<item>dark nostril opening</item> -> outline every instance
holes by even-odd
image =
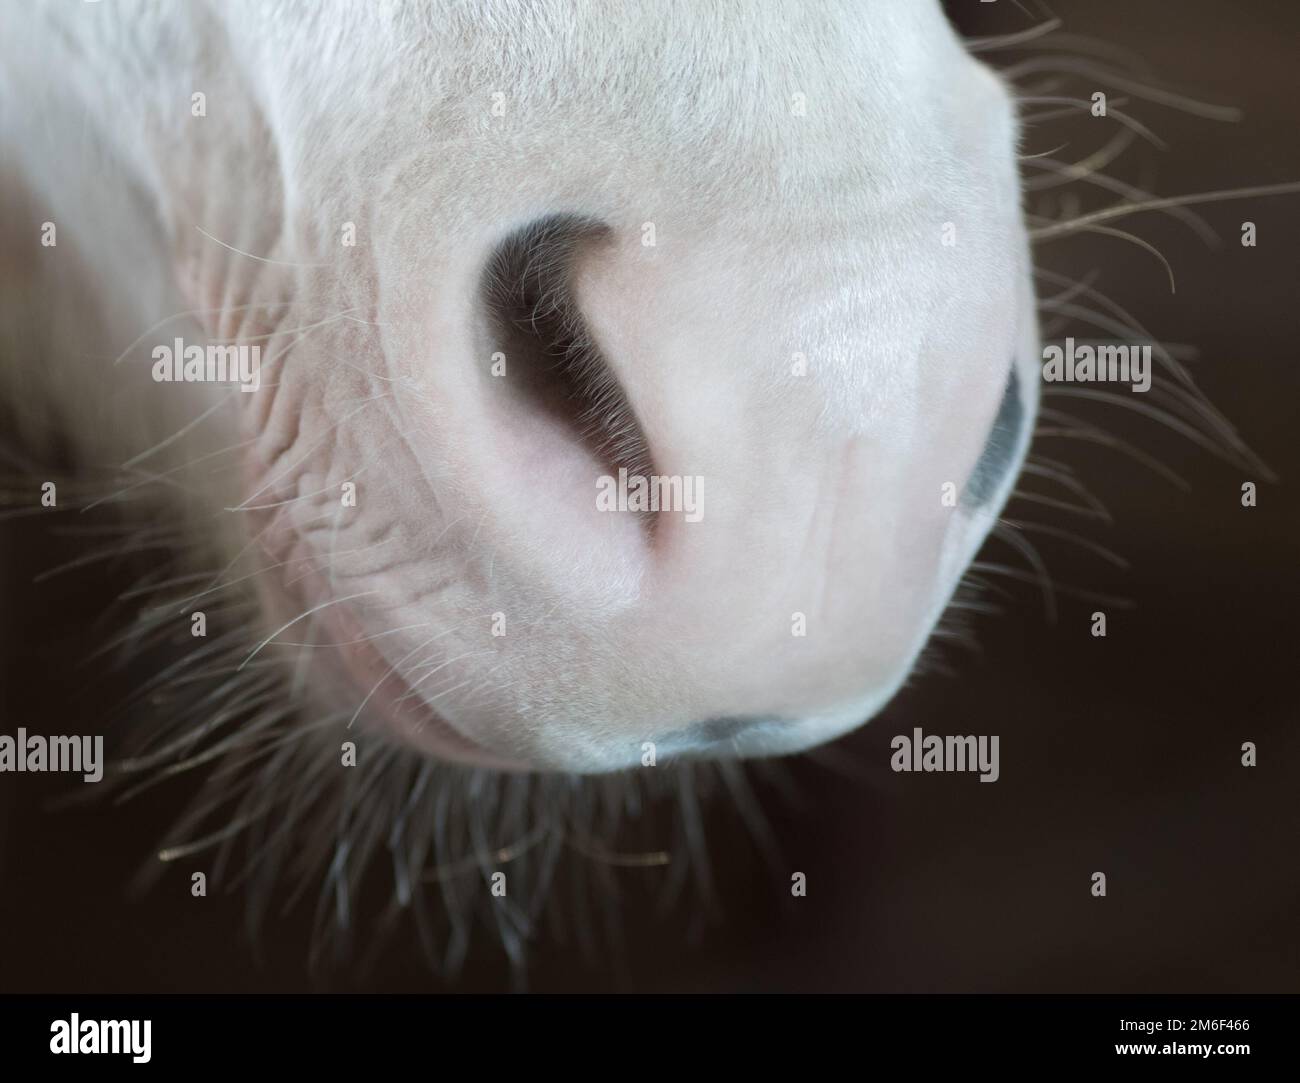
[[[530,405],[569,425],[576,436],[611,474],[625,467],[631,476],[654,472],[645,436],[625,393],[578,309],[571,289],[574,263],[584,247],[609,241],[611,229],[597,220],[577,215],[558,214],[543,218],[512,233],[499,245],[485,269],[482,289],[494,351],[505,354],[508,391],[526,398]]]
[[[1025,419],[1024,407],[1021,400],[1018,373],[1013,362],[1000,407],[982,453],[962,494],[962,503],[968,507],[978,508],[991,501],[1012,463]]]
[[[774,716],[732,716],[704,720],[674,732],[660,742],[665,753],[671,755],[710,751],[728,743],[740,736],[753,730],[768,725],[780,725],[782,720]]]

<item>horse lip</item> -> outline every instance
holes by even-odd
[[[419,694],[388,660],[365,637],[364,630],[338,606],[325,623],[340,633],[336,641],[348,681],[365,696],[348,726],[361,719],[403,744],[435,759],[505,771],[521,772],[530,770],[527,764],[484,748],[453,725],[439,712],[421,698]]]
[[[344,699],[343,703],[358,703],[346,725],[345,730],[351,734],[359,721],[365,730],[385,736],[407,748],[445,763],[516,773],[533,771],[531,765],[485,748],[456,728],[447,718],[427,703],[384,655],[371,642],[372,637],[342,603],[319,607],[319,626],[323,634],[312,648],[320,677],[333,684]],[[291,593],[305,598],[320,597],[324,590],[313,590],[312,575]],[[288,599],[290,592],[279,588],[274,599],[265,599],[274,613]],[[324,659],[331,654],[343,664],[332,665]]]

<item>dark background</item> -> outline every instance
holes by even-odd
[[[586,960],[572,944],[539,943],[527,980],[533,990],[1294,991],[1300,984],[1300,740],[1295,695],[1300,372],[1296,365],[1300,195],[1202,208],[1225,242],[1211,251],[1176,222],[1148,213],[1120,223],[1159,247],[1177,272],[1176,295],[1153,257],[1114,239],[1057,240],[1036,250],[1040,264],[1075,277],[1097,269],[1096,284],[1135,314],[1160,341],[1195,345],[1197,382],[1282,480],[1271,485],[1134,413],[1099,404],[1060,403],[1173,467],[1192,484],[1186,493],[1111,448],[1046,439],[1035,450],[1070,463],[1115,517],[1109,526],[1014,504],[1008,515],[1075,529],[1130,561],[1123,572],[1072,542],[1034,535],[1055,582],[1131,600],[1131,610],[1062,595],[1053,625],[1034,585],[1006,579],[1002,614],[977,620],[978,652],[944,650],[950,674],[918,678],[879,718],[823,755],[790,761],[793,796],[768,785],[759,790],[781,856],[767,861],[724,799],[711,808],[710,845],[717,907],[709,915],[690,902],[660,913],[655,897],[665,871],[626,870],[622,948]],[[140,898],[126,888],[185,795],[175,788],[123,807],[48,808],[67,784],[13,774],[0,779],[0,990],[19,991],[442,989],[409,942],[398,937],[372,968],[307,971],[308,922],[299,914],[271,924],[254,949],[244,936],[239,896],[190,900],[187,878],[173,873]],[[1140,55],[1160,78],[1205,101],[1240,106],[1244,118],[1229,125],[1138,100],[1127,107],[1170,145],[1165,152],[1137,152],[1114,172],[1166,195],[1300,179],[1296,69],[1300,10],[1291,0],[1246,3],[1093,0],[1055,5],[1068,30]],[[7,730],[52,719],[63,733],[94,732],[123,679],[77,665],[116,586],[102,571],[32,583],[39,571],[78,554],[78,544],[37,521],[0,522],[0,597],[8,613],[45,614],[44,623],[0,627],[0,712]],[[916,725],[931,733],[1000,734],[1002,780],[987,786],[971,775],[891,773],[889,739]],[[1013,3],[959,0],[948,9],[966,35],[1018,32],[1035,22]],[[503,956],[484,934],[455,988],[506,988]],[[1023,149],[1029,154],[1084,140],[1068,118],[1031,127]],[[983,558],[1024,568],[1023,559],[995,540]],[[1237,239],[1243,219],[1258,223],[1259,246],[1243,249]],[[1240,484],[1261,480],[1257,508],[1240,507]],[[791,871],[807,873],[808,897],[789,898]],[[1108,637],[1091,637],[1089,614],[1108,611]],[[1240,766],[1242,740],[1258,743],[1259,767]],[[1090,896],[1092,872],[1108,874],[1107,897]],[[1048,40],[1007,58],[1057,53]]]

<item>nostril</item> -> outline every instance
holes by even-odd
[[[1013,361],[1001,404],[980,458],[963,493],[963,502],[967,507],[978,508],[990,503],[1010,470],[1025,424],[1025,410],[1021,399],[1018,373]]]
[[[490,579],[506,572],[494,559],[501,555],[529,591],[548,592],[603,606],[625,605],[637,596],[648,568],[657,558],[658,526],[638,509],[612,507],[602,498],[622,470],[645,472],[650,459],[648,443],[625,388],[639,386],[607,358],[589,327],[606,314],[582,290],[615,241],[612,229],[590,218],[565,214],[541,219],[500,239],[476,279],[472,355],[485,361],[458,366],[443,379],[439,437],[455,448],[464,476],[476,479],[455,497],[477,519],[475,538],[492,542],[486,573]]]
[[[506,357],[508,391],[525,404],[568,426],[574,437],[612,474],[625,467],[631,476],[653,472],[648,443],[625,392],[578,309],[571,287],[574,263],[585,247],[609,240],[610,228],[592,218],[562,214],[545,217],[513,233],[498,246],[485,270],[482,290],[494,346]]]
[[[720,717],[702,721],[673,732],[659,742],[660,749],[666,756],[710,753],[743,737],[750,736],[765,729],[784,724],[782,719],[774,716],[746,716]]]

